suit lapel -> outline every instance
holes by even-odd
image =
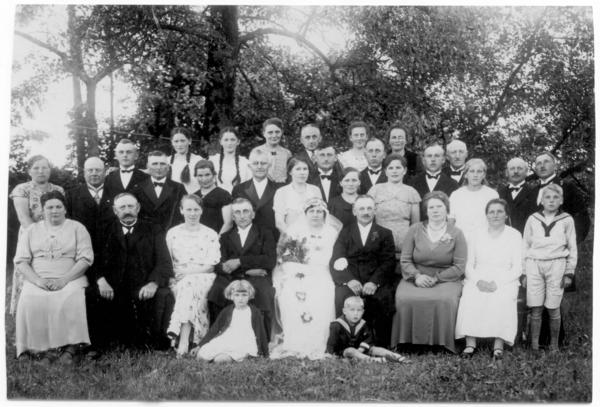
[[[88,189],[87,184],[85,184],[81,186],[81,190],[79,195],[83,205],[90,209],[91,210],[96,210],[98,207],[95,200],[92,195],[90,190]],[[103,197],[107,195],[105,190],[103,193]]]
[[[269,180],[267,180],[267,185],[264,191],[262,196],[258,202],[257,207],[257,211],[259,209],[272,199],[272,198],[275,193],[275,189],[273,185],[273,181]],[[254,187],[253,182],[251,182],[253,187]],[[255,192],[256,194],[256,189]]]
[[[248,186],[244,190],[247,196],[258,210],[259,200],[258,196],[254,183],[252,178],[249,182],[248,180]],[[265,189],[265,193],[268,187]]]
[[[251,228],[249,232],[244,245],[242,249],[241,250],[241,255],[243,255],[253,246],[259,235],[256,225],[252,224]]]
[[[147,179],[146,185],[144,185],[143,189],[146,195],[151,201],[154,205],[156,208],[158,205],[158,198],[156,195],[155,189],[154,187],[151,179]]]
[[[169,197],[174,189],[175,189],[171,182],[168,181],[170,180],[165,179],[165,183],[162,189],[161,194],[158,198],[158,199],[155,205],[156,207],[160,207]]]
[[[241,238],[239,234],[239,227],[238,229],[236,225],[236,229],[229,234],[229,238],[236,251],[237,254],[241,256],[242,250],[241,242]]]
[[[119,243],[125,250],[127,249],[127,245],[123,231],[123,227],[119,220],[118,220],[114,222],[114,225],[113,232],[116,237],[116,238]]]
[[[364,247],[361,237],[359,227],[357,223],[354,223],[351,228],[350,233],[351,231],[351,237],[357,247],[362,248]]]
[[[142,236],[141,226],[139,222],[139,220],[134,226],[132,230],[131,235],[129,239],[130,247],[133,247]]]
[[[414,179],[413,187],[418,191],[421,196],[421,198],[430,191],[426,181],[426,176],[424,171],[423,173],[416,175]]]

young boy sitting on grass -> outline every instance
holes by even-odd
[[[389,350],[379,347],[373,346],[374,340],[372,332],[362,317],[364,313],[364,302],[359,296],[350,296],[344,301],[343,316],[339,318],[330,324],[330,332],[325,357],[329,358],[333,355],[340,356],[350,359],[355,359],[361,361],[384,363],[388,361],[402,363],[409,363],[406,358]]]
[[[547,307],[550,318],[550,333],[551,337],[550,348],[552,352],[558,351],[558,340],[561,322],[560,307],[563,296],[564,289],[571,285],[577,261],[577,255],[576,236],[573,218],[568,214],[558,209],[563,202],[563,190],[559,185],[551,184],[543,189],[541,202],[544,209],[531,215],[528,219],[524,230],[523,249],[524,258],[522,284],[527,290],[527,304],[531,309],[531,350],[539,351],[539,339],[542,320],[543,307]]]

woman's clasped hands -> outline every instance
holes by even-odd
[[[438,280],[437,276],[431,277],[423,274],[419,274],[416,278],[415,280],[415,284],[417,287],[424,288],[431,288],[435,286],[437,284]]]

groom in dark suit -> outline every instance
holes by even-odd
[[[508,185],[503,186],[498,189],[499,197],[507,201],[508,204],[509,216],[506,223],[508,224],[523,234],[528,217],[535,212],[535,188],[525,182],[528,168],[526,162],[520,158],[513,158],[507,164],[506,175],[509,182]]]
[[[413,187],[419,194],[422,199],[430,192],[437,191],[443,192],[449,197],[459,186],[457,182],[449,176],[443,173],[442,166],[445,160],[443,148],[440,145],[436,144],[427,147],[423,154],[423,162],[426,170],[417,174],[410,180],[409,185]],[[422,222],[428,219],[426,212],[420,204],[420,218]]]
[[[212,326],[221,310],[233,302],[225,298],[224,293],[225,288],[234,280],[246,279],[256,289],[255,296],[250,302],[261,311],[268,339],[270,337],[272,316],[274,316],[274,304],[275,290],[272,285],[272,270],[276,264],[276,244],[270,230],[252,223],[255,216],[252,203],[244,198],[236,198],[232,204],[232,214],[236,227],[222,234],[220,238],[221,261],[215,266],[214,271],[217,275],[208,294],[209,307]]]
[[[168,287],[169,278],[174,277],[172,262],[161,227],[153,223],[138,218],[140,206],[136,198],[130,193],[123,193],[114,198],[114,211],[118,218],[109,228],[106,242],[95,263],[95,276],[86,289],[86,308],[91,342],[96,351],[106,350],[112,340],[141,349],[149,348],[164,349],[168,348],[169,342],[166,332],[174,306],[175,299]]]
[[[106,176],[106,183],[110,186],[111,190],[114,194],[113,197],[122,192],[131,192],[134,186],[147,179],[149,175],[135,167],[135,162],[138,157],[138,153],[137,146],[128,139],[121,139],[115,149],[115,157],[119,164],[119,169],[112,172]]]
[[[386,156],[385,146],[383,142],[376,138],[370,138],[365,145],[365,153],[368,165],[361,173],[361,184],[359,190],[359,194],[367,194],[371,187],[377,184],[386,183],[388,180],[387,176],[382,166],[382,164]]]
[[[285,185],[282,183],[277,183],[267,178],[269,168],[272,164],[272,156],[260,148],[256,148],[250,153],[249,160],[249,167],[253,175],[253,179],[237,185],[232,189],[232,199],[244,198],[250,201],[254,207],[255,217],[253,223],[260,227],[264,227],[272,232],[275,242],[278,241],[280,233],[275,224],[275,214],[273,208],[273,200],[276,190]]]
[[[103,161],[96,157],[90,157],[85,161],[84,168],[84,176],[86,183],[82,185],[69,190],[65,193],[67,214],[70,219],[83,223],[91,237],[94,253],[98,253],[105,243],[106,239],[107,228],[116,218],[112,205],[113,193],[111,189],[105,182],[105,167]],[[92,271],[91,267],[87,272],[89,276]]]
[[[387,348],[390,343],[392,318],[395,312],[394,297],[398,279],[395,273],[396,264],[394,240],[392,232],[374,222],[375,202],[370,196],[361,195],[356,200],[353,207],[353,212],[357,218],[357,223],[344,228],[340,233],[334,246],[330,265],[330,269],[335,286],[335,298],[336,316],[341,317],[344,302],[347,297],[356,295],[363,297],[365,304],[365,313],[363,318],[369,323],[374,331],[376,345]]]
[[[309,173],[308,183],[316,186],[320,189],[323,201],[327,203],[333,198],[341,194],[342,191],[340,185],[340,174],[335,169],[335,164],[337,163],[337,159],[335,149],[332,145],[325,145],[316,149],[317,163],[317,171],[314,173]]]
[[[151,177],[137,185],[132,189],[132,194],[135,195],[140,204],[141,208],[139,215],[141,219],[147,220],[160,225],[165,233],[171,228],[181,223],[181,217],[178,210],[179,205],[182,198],[186,193],[185,187],[181,184],[167,178],[169,165],[167,157],[162,151],[153,151],[148,156],[147,168],[150,173]]]

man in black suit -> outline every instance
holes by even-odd
[[[446,146],[446,154],[449,165],[442,170],[444,174],[450,177],[457,182],[459,186],[462,185],[466,175],[465,172],[465,164],[468,156],[468,152],[466,144],[459,140],[454,140]]]
[[[327,203],[331,199],[341,194],[342,191],[340,185],[340,174],[334,170],[334,167],[337,162],[336,152],[334,147],[330,145],[325,145],[316,149],[317,161],[317,172],[309,175],[308,183],[319,187],[321,192],[323,201]]]
[[[208,295],[211,324],[215,321],[221,310],[232,302],[224,297],[224,289],[234,280],[244,279],[251,283],[255,289],[255,296],[250,302],[262,312],[267,338],[270,337],[272,319],[274,315],[274,304],[275,290],[272,285],[272,270],[276,264],[276,244],[270,230],[252,223],[255,216],[252,203],[244,198],[236,198],[232,204],[232,216],[236,226],[220,236],[221,261],[215,266],[214,271],[217,275]]]
[[[114,198],[113,207],[118,220],[112,223],[108,231],[107,240],[96,262],[95,278],[86,289],[86,304],[91,342],[97,352],[106,350],[112,340],[141,349],[149,348],[164,349],[168,348],[169,342],[166,332],[174,305],[175,299],[168,287],[169,278],[174,277],[172,262],[161,226],[137,218],[141,206],[131,193],[121,193]]]
[[[395,312],[394,296],[398,279],[395,274],[396,262],[394,241],[392,232],[374,222],[375,203],[371,197],[362,195],[355,200],[353,212],[357,218],[357,223],[343,229],[337,238],[330,263],[330,269],[335,286],[335,298],[336,316],[341,317],[344,302],[347,297],[357,295],[362,297],[365,301],[365,312],[364,319],[374,329],[376,346],[388,348],[390,343],[392,318]]]
[[[267,178],[270,165],[272,164],[272,156],[260,148],[256,148],[250,153],[249,160],[249,167],[253,175],[253,179],[237,185],[232,189],[232,199],[244,198],[250,201],[254,207],[255,215],[254,222],[259,228],[263,227],[271,231],[276,242],[278,241],[280,233],[275,224],[275,214],[273,208],[273,200],[276,190],[285,185],[284,184],[275,182]]]
[[[115,214],[112,207],[112,199],[114,195],[110,188],[105,182],[105,167],[103,161],[96,157],[90,157],[85,161],[84,168],[84,176],[86,184],[74,188],[67,191],[65,195],[66,201],[66,208],[68,217],[81,223],[85,226],[91,237],[93,250],[97,254],[106,240],[106,232],[108,227],[116,218]],[[93,267],[88,270],[88,277],[93,270]]]
[[[106,183],[114,194],[113,197],[122,192],[131,192],[135,185],[149,178],[149,175],[135,167],[135,162],[138,157],[138,151],[136,145],[128,139],[120,140],[115,149],[115,157],[120,166],[119,169],[111,172],[106,176]]]
[[[318,175],[317,156],[317,150],[321,143],[322,139],[320,129],[317,124],[311,123],[303,126],[300,135],[300,141],[304,148],[296,154],[307,161],[309,168],[309,179]],[[340,165],[336,160],[333,167],[334,171],[339,175],[342,169]]]
[[[361,183],[358,194],[367,194],[370,188],[374,185],[387,182],[388,180],[385,171],[382,167],[382,164],[386,156],[385,146],[382,141],[376,138],[370,138],[365,145],[365,157],[366,155],[368,166],[361,173]]]
[[[169,165],[167,157],[162,151],[153,151],[148,156],[147,168],[150,173],[151,177],[140,183],[133,188],[132,192],[136,197],[141,205],[141,209],[139,215],[140,218],[161,225],[165,233],[171,228],[181,223],[181,217],[178,210],[180,201],[186,193],[185,187],[181,184],[167,178]]]
[[[444,162],[444,149],[439,145],[435,144],[427,147],[423,154],[423,162],[426,170],[417,174],[412,178],[409,184],[417,191],[422,199],[428,193],[434,191],[440,191],[445,193],[449,197],[459,187],[457,182],[449,176],[443,173],[441,169]],[[426,212],[420,204],[420,218],[422,222],[428,219]]]
[[[498,189],[499,197],[507,201],[510,214],[506,223],[514,228],[523,234],[528,217],[535,211],[535,201],[536,195],[533,187],[525,182],[528,168],[526,162],[520,158],[513,158],[507,164],[506,175],[509,182],[508,185],[503,186]]]

